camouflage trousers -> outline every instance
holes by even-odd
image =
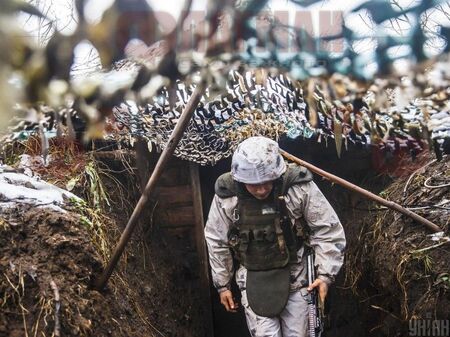
[[[241,302],[244,308],[248,328],[252,337],[308,337],[308,314],[306,296],[307,292],[306,288],[302,288],[291,292],[287,303],[284,309],[278,317],[271,318],[259,316],[255,314],[248,304],[246,290],[241,291],[242,295]]]

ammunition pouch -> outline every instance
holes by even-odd
[[[288,263],[297,261],[296,253],[298,249],[297,241],[289,218],[285,207],[281,207],[281,203],[278,194],[278,188],[274,187],[273,195],[267,200],[262,201],[245,194],[239,194],[237,208],[234,212],[236,219],[228,233],[229,246],[234,250],[235,256],[244,267],[248,270],[252,270],[259,271],[285,267]]]
[[[265,317],[274,317],[280,314],[283,310],[289,298],[290,286],[290,268],[288,264],[286,267],[262,271],[247,271],[247,286],[246,291],[249,305],[257,315]]]
[[[229,173],[221,176],[216,183],[216,194],[222,198],[237,196],[238,200],[237,208],[233,211],[233,223],[228,233],[228,242],[234,253],[236,258],[247,270],[247,284],[246,288],[249,305],[256,314],[266,317],[273,317],[279,314],[284,308],[288,300],[290,288],[290,268],[289,263],[297,262],[297,252],[301,243],[298,240],[289,216],[284,200],[284,196],[292,185],[304,183],[312,180],[312,174],[304,168],[290,165],[284,175],[274,183],[274,187],[270,196],[265,200],[259,200],[250,195],[246,190],[244,185],[234,181]]]

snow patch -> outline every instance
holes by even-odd
[[[50,208],[60,212],[64,212],[66,211],[62,208],[69,199],[81,201],[80,198],[69,192],[44,181],[26,175],[21,173],[3,172],[1,165],[0,168],[0,209],[14,207],[21,204],[35,205],[37,207],[46,208]]]

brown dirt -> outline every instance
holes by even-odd
[[[0,293],[2,294],[0,320],[0,336],[31,336],[40,335],[51,336],[55,328],[55,317],[59,316],[62,335],[73,336],[125,336],[111,318],[123,316],[123,325],[130,325],[133,318],[125,309],[125,305],[117,302],[117,298],[105,297],[98,292],[89,289],[90,278],[101,271],[102,262],[100,254],[95,250],[91,240],[91,232],[81,224],[79,216],[73,213],[60,214],[50,210],[23,209],[22,206],[6,216],[1,237],[1,258],[0,262],[1,274]],[[51,288],[51,281],[54,281],[59,291],[61,304],[59,314],[54,313],[56,304],[54,292]]]
[[[102,201],[102,209],[81,210],[77,207],[68,207],[66,215],[50,210],[37,210],[21,205],[8,212],[2,211],[0,218],[0,336],[52,336],[55,328],[55,316],[59,317],[62,336],[206,336],[203,321],[205,315],[201,306],[197,261],[194,248],[182,237],[168,236],[153,225],[151,204],[138,228],[106,290],[100,293],[90,288],[91,279],[100,273],[111,249],[128,219],[139,194],[137,176],[132,156],[120,159],[113,157],[95,161],[94,167],[100,176],[110,205]],[[337,211],[345,227],[348,243],[345,267],[329,296],[331,327],[326,336],[355,336],[364,335],[374,337],[407,336],[408,320],[416,318],[448,319],[450,315],[450,284],[448,280],[450,253],[450,243],[418,252],[437,243],[427,236],[430,231],[404,217],[363,200],[340,187],[318,182]],[[448,160],[430,166],[423,172],[419,172],[409,184],[406,198],[401,194],[409,174],[393,183],[382,193],[386,197],[409,207],[432,205],[450,198],[450,188],[429,189],[423,186],[426,179],[431,176],[430,184],[437,184],[450,181],[450,165]],[[417,212],[441,226],[448,232],[448,209],[430,208]],[[87,199],[91,208],[97,198],[93,197],[88,178],[84,177],[73,191]],[[59,164],[53,168],[59,173],[53,181],[62,188],[75,175],[83,174],[80,170],[63,175]],[[374,191],[382,189],[384,182],[378,179],[373,187],[361,177],[346,177]],[[58,288],[61,301],[59,315],[55,313],[56,304],[54,291],[51,287],[52,279]],[[67,157],[67,168],[80,159],[78,154]],[[94,225],[86,223],[86,218],[97,217]],[[86,165],[93,160],[92,156],[82,158]],[[55,174],[43,171],[50,180]]]
[[[416,319],[428,319],[445,320],[450,317],[450,283],[449,278],[450,244],[442,241],[433,241],[430,236],[431,230],[394,211],[381,208],[373,204],[362,202],[358,207],[371,209],[371,211],[354,211],[351,227],[355,229],[346,231],[349,241],[345,270],[345,286],[350,287],[362,305],[361,314],[367,315],[366,324],[371,336],[403,336],[408,334],[408,321]],[[448,234],[449,224],[449,204],[443,205],[444,208],[433,207],[438,203],[450,199],[450,187],[431,189],[424,186],[425,179],[433,177],[428,184],[436,185],[450,182],[450,162],[448,157],[443,162],[436,162],[414,175],[407,187],[405,196],[403,191],[409,176],[399,179],[390,185],[381,195],[406,207],[416,207],[427,206],[431,207],[414,211],[438,225]],[[433,159],[428,157],[425,162],[429,162]]]
[[[77,206],[68,206],[66,214],[58,213],[50,209],[36,209],[19,205],[8,213],[3,209],[0,218],[0,336],[54,336],[56,317],[60,321],[60,336],[180,336],[204,336],[203,312],[201,307],[197,265],[194,248],[181,238],[171,238],[152,226],[150,211],[138,228],[106,290],[101,293],[91,288],[92,279],[100,273],[112,246],[117,242],[118,236],[127,221],[138,194],[136,189],[135,172],[127,170],[124,162],[116,160],[108,164],[111,171],[100,173],[111,206],[94,212],[83,211]],[[60,298],[60,308],[57,314],[55,292],[51,287],[52,281],[56,284]],[[84,186],[73,189],[81,195],[89,193]],[[86,223],[86,219],[94,215],[98,217],[94,225]],[[135,165],[130,161],[128,168]],[[66,184],[61,180],[61,187]]]

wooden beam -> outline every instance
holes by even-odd
[[[150,171],[149,163],[150,153],[148,149],[147,142],[144,138],[139,137],[135,143],[136,165],[138,169],[140,188],[141,194],[144,190],[149,177]]]
[[[415,213],[392,201],[386,200],[375,194],[352,183],[323,170],[307,162],[300,159],[285,151],[280,149],[280,153],[286,158],[302,166],[332,182],[340,185],[349,190],[357,193],[367,198],[385,206],[389,208],[399,212],[411,218],[417,222],[427,227],[434,232],[442,232],[441,228],[432,222]]]
[[[157,183],[174,152],[188,125],[197,106],[201,99],[206,87],[206,83],[203,79],[196,87],[184,109],[162,153],[132,214],[117,244],[112,253],[112,255],[102,274],[95,280],[95,289],[102,290],[106,285],[120,258],[126,246],[129,241],[141,215],[144,210],[148,200],[155,188]]]
[[[199,174],[199,169],[198,164],[193,163],[189,163],[189,167],[191,180],[193,206],[194,210],[195,226],[194,233],[198,257],[199,257],[200,267],[200,278],[201,292],[203,299],[204,305],[203,305],[205,316],[206,335],[212,337],[214,336],[211,296],[210,291],[210,285],[208,261],[206,244],[204,234],[204,220],[202,204],[201,188]]]
[[[192,204],[191,187],[190,185],[179,185],[177,186],[162,186],[157,189],[158,202],[162,204],[164,207],[172,205],[181,203]]]
[[[155,213],[155,223],[161,226],[165,226],[169,227],[174,226],[190,226],[194,227],[198,220],[196,218],[195,214],[196,210],[192,206],[176,207],[171,206],[167,204],[162,204],[160,209]]]

